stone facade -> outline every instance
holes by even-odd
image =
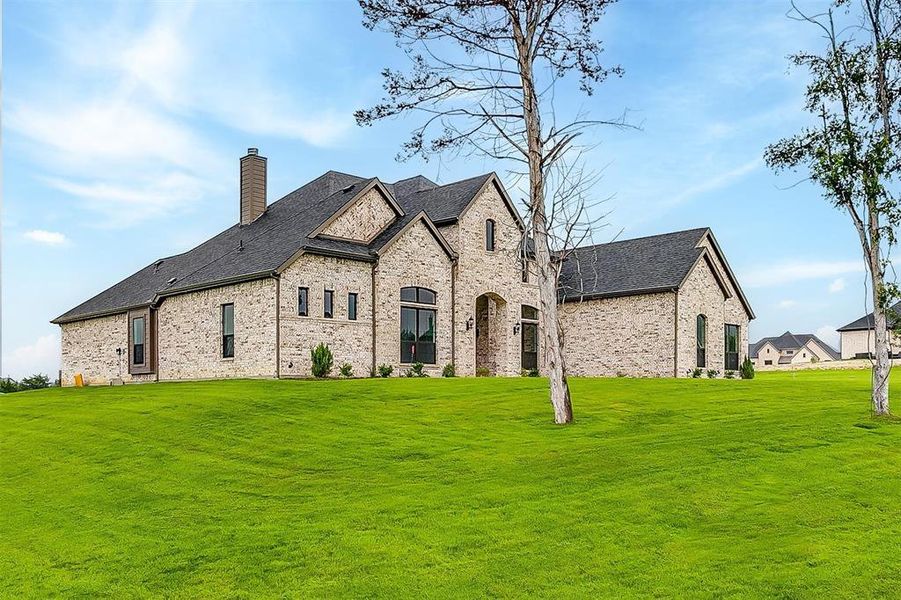
[[[118,356],[115,349],[120,348],[127,352],[128,342],[127,316],[122,314],[69,323],[61,325],[61,382],[65,385],[73,385],[75,373],[81,373],[87,385],[106,385],[113,379],[119,377],[126,381],[130,381],[131,377],[128,373],[127,355]]]
[[[322,230],[321,234],[333,237],[361,241],[367,243],[394,221],[396,217],[394,211],[378,189],[371,189],[365,193],[353,204],[335,218]]]
[[[657,293],[566,303],[561,306],[560,313],[565,335],[564,354],[568,372],[577,376],[613,376],[622,375],[646,377],[671,377],[674,373],[675,325],[675,293]]]

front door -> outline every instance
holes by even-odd
[[[537,369],[538,365],[538,327],[537,323],[530,323],[526,322],[522,323],[521,336],[521,364],[523,369],[528,370]]]

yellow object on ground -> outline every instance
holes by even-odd
[[[84,385],[83,375],[80,373],[76,373],[74,378],[75,380],[75,386],[78,387],[83,387]]]

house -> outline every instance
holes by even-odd
[[[775,337],[765,337],[751,346],[749,350],[749,354],[756,368],[777,367],[783,365],[841,360],[841,355],[828,344],[813,334],[795,334],[787,331],[783,334]]]
[[[440,186],[421,175],[393,183],[330,171],[267,206],[266,198],[267,160],[251,148],[240,161],[239,222],[187,252],[158,260],[53,320],[61,326],[62,384],[71,385],[77,372],[94,385],[120,377],[127,382],[238,377],[289,378],[311,375],[310,348],[321,342],[329,344],[337,364],[350,363],[356,376],[369,374],[382,364],[392,365],[397,375],[419,361],[434,375],[451,362],[459,374],[519,375],[523,369],[541,368],[538,297],[533,264],[523,256],[524,224],[498,177],[492,173]],[[570,372],[582,375],[680,376],[695,366],[736,370],[746,346],[747,324],[753,314],[711,231],[705,228],[584,248],[562,261],[561,296]]]
[[[855,320],[838,329],[840,336],[841,357],[845,360],[859,358],[870,358],[875,350],[874,327],[874,318],[872,312]],[[901,300],[887,310],[887,319],[889,330],[894,329],[898,324],[901,317]],[[901,337],[896,333],[890,333],[890,353],[892,358],[901,358]]]

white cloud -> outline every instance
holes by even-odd
[[[742,279],[746,287],[766,287],[784,284],[802,280],[821,279],[829,278],[847,274],[863,272],[864,266],[862,261],[793,261],[772,265],[763,265],[745,272]]]
[[[845,289],[846,285],[845,278],[839,277],[831,282],[827,290],[831,293],[836,293],[841,291]]]
[[[724,188],[741,179],[758,168],[763,164],[762,159],[756,158],[736,167],[720,173],[701,182],[695,184],[687,188],[671,197],[666,204],[670,206],[674,206],[679,205],[701,195]]]
[[[3,357],[3,375],[17,379],[39,373],[48,375],[52,381],[57,378],[60,362],[60,340],[57,334],[49,334],[37,338],[33,343],[18,347]]]
[[[825,342],[829,344],[835,349],[839,348],[840,337],[834,325],[824,325],[816,329],[815,334]]]
[[[54,246],[66,244],[68,240],[65,235],[59,232],[55,232],[37,229],[28,231],[23,234],[25,238],[38,243]]]
[[[787,299],[781,301],[777,304],[778,308],[783,309],[787,309],[797,307],[800,303],[794,300]]]

